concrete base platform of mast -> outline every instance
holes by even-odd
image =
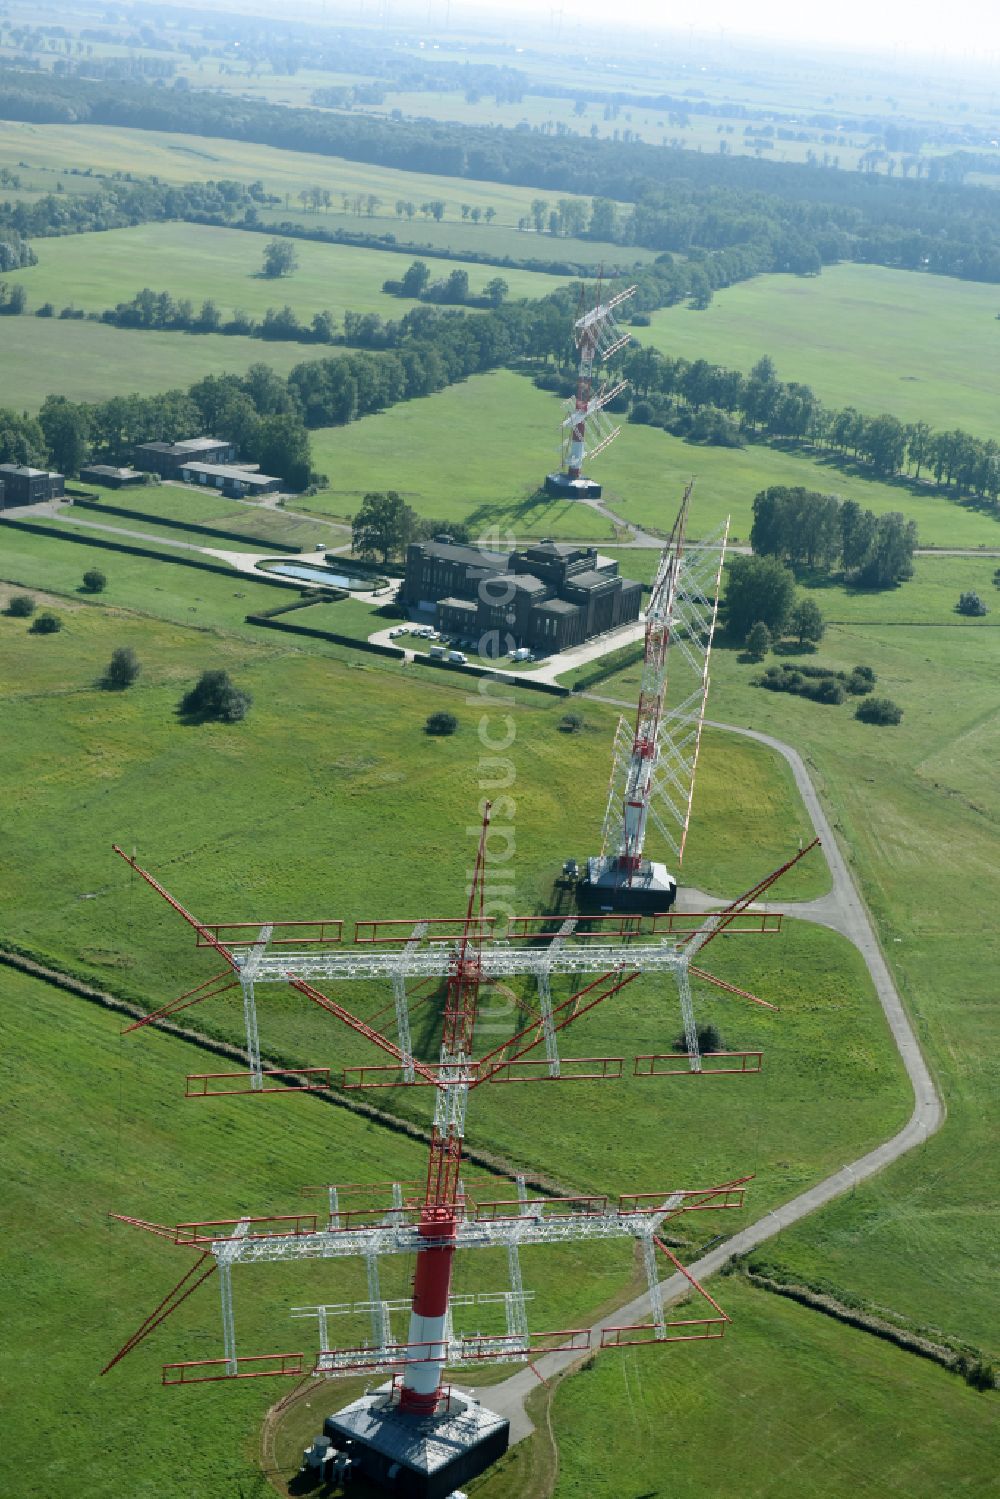
[[[452,1389],[433,1416],[420,1416],[400,1411],[397,1394],[387,1384],[374,1393],[367,1394],[325,1420],[323,1431],[335,1447],[350,1458],[352,1469],[374,1484],[407,1499],[445,1499],[495,1463],[508,1450],[510,1420],[482,1406],[474,1395]]]
[[[644,860],[631,876],[613,860],[593,857],[587,860],[586,873],[576,886],[577,903],[583,911],[613,913],[653,913],[669,911],[675,903],[678,883],[662,864]]]
[[[583,476],[575,478],[564,472],[555,472],[546,475],[544,486],[545,492],[554,497],[575,500],[596,500],[601,498],[602,486],[594,481]]]

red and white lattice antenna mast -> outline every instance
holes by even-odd
[[[654,823],[678,859],[682,861],[689,826],[695,777],[709,684],[709,662],[717,615],[719,589],[730,521],[705,541],[691,544],[686,536],[693,482],[688,485],[657,570],[646,615],[644,663],[634,728],[621,719],[615,737],[612,775],[603,833],[602,864],[629,886],[641,867],[649,819]],[[681,690],[673,693],[674,703],[668,706],[669,662],[675,662]]]
[[[580,287],[580,314],[573,326],[573,339],[579,355],[576,380],[576,394],[564,422],[564,451],[562,459],[566,479],[575,483],[583,477],[583,465],[607,447],[621,431],[621,424],[614,426],[605,409],[624,391],[628,381],[607,381],[594,390],[594,366],[609,360],[630,342],[631,334],[623,333],[615,319],[615,311],[637,291],[632,285],[601,302],[601,283],[598,281],[597,302],[585,310],[586,291]]]
[[[108,1363],[107,1373],[217,1272],[222,1312],[222,1356],[164,1365],[164,1384],[267,1377],[392,1375],[391,1387],[368,1394],[326,1420],[348,1441],[361,1472],[393,1422],[392,1452],[433,1428],[448,1448],[463,1453],[463,1477],[482,1471],[507,1445],[507,1421],[444,1386],[444,1370],[534,1360],[539,1354],[721,1337],[730,1319],[662,1241],[662,1224],[682,1213],[739,1209],[749,1177],[703,1186],[561,1198],[529,1197],[522,1178],[515,1197],[494,1198],[497,1180],[460,1178],[467,1105],[472,1091],[484,1085],[610,1082],[623,1077],[623,1056],[561,1056],[564,1033],[643,975],[677,983],[687,1050],[634,1056],[633,1076],[646,1079],[689,1074],[748,1076],[760,1071],[760,1051],[699,1053],[689,973],[750,1004],[773,1006],[694,964],[717,935],[775,933],[781,917],[753,909],[777,880],[805,855],[805,849],[716,914],[512,917],[497,931],[497,918],[484,913],[484,875],[491,809],[486,805],[465,916],[414,920],[383,918],[355,922],[352,941],[338,920],[207,923],[196,918],[132,857],[115,850],[194,929],[197,943],[225,961],[224,971],[128,1028],[136,1029],[237,986],[242,989],[249,1072],[189,1076],[188,1098],[329,1087],[330,1068],[262,1068],[255,989],[289,985],[392,1060],[344,1067],[343,1088],[431,1087],[435,1102],[426,1176],[420,1182],[322,1187],[325,1211],[264,1214],[167,1225],[124,1216],[123,1220],[199,1256]],[[537,1332],[529,1329],[519,1255],[525,1247],[632,1239],[640,1247],[651,1309],[647,1321]],[[238,1353],[232,1274],[244,1265],[363,1258],[369,1279],[367,1301],[290,1308],[292,1318],[317,1322],[319,1350]],[[480,983],[533,978],[538,990],[526,1024],[484,1053],[474,1055]],[[664,660],[670,629],[682,616],[683,513],[654,591],[653,659]],[[458,1296],[451,1293],[455,1253],[485,1249],[507,1251],[509,1289]],[[396,1040],[374,1027],[385,1008],[367,1020],[316,986],[392,981]],[[417,992],[443,979],[447,985],[439,1059],[431,1064],[413,1055],[409,1014],[428,997]],[[703,1305],[670,1320],[659,1281],[660,1254],[688,1279]],[[416,1257],[412,1298],[388,1301],[380,1291],[380,1264],[385,1256]],[[472,1305],[502,1307],[505,1331],[456,1330],[452,1310]],[[347,1315],[371,1318],[366,1341],[337,1347],[330,1321]],[[645,713],[653,740],[670,715],[654,686]],[[395,1341],[391,1318],[409,1312],[407,1341]],[[555,1001],[550,978],[570,976],[569,995]]]
[[[400,1410],[417,1414],[433,1414],[442,1398],[442,1377],[447,1358],[450,1291],[460,1209],[460,1166],[469,1089],[474,1077],[473,1047],[481,972],[480,952],[482,928],[486,842],[490,819],[490,804],[486,803],[464,927],[457,942],[448,977],[435,1112],[432,1128],[425,1196],[416,1231],[428,1244],[417,1253],[408,1343],[426,1349],[426,1357],[406,1365],[401,1382]]]

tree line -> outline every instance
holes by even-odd
[[[39,123],[101,124],[235,139],[421,173],[517,184],[538,190],[628,202],[636,206],[615,232],[624,242],[683,252],[771,240],[779,257],[786,246],[820,264],[849,259],[921,269],[972,279],[1000,281],[1000,204],[992,191],[956,182],[925,182],[647,145],[520,130],[328,113],[191,90],[162,89],[136,81],[113,84],[3,69],[0,73],[0,117]]]
[[[912,578],[917,525],[897,511],[877,515],[854,501],[800,487],[774,486],[759,492],[754,500],[750,542],[756,556],[773,557],[826,574],[839,562],[847,579],[863,586],[883,588]]]
[[[631,419],[708,442],[741,443],[749,436],[809,443],[871,468],[879,477],[892,478],[903,472],[917,481],[927,472],[939,485],[997,503],[1000,498],[1000,444],[994,438],[979,438],[960,429],[934,431],[926,421],[907,423],[888,413],[868,415],[852,407],[833,409],[824,407],[807,384],[779,380],[773,361],[766,356],[757,361],[748,375],[701,359],[693,361],[666,356],[648,345],[631,349],[621,366],[632,387]]]
[[[415,307],[401,320],[395,348],[351,351],[335,357],[303,362],[283,378],[264,364],[254,364],[245,375],[206,376],[188,388],[148,397],[123,396],[96,403],[72,402],[58,395],[49,396],[36,417],[0,408],[0,462],[49,464],[70,475],[88,460],[128,463],[136,444],[151,440],[173,441],[207,432],[237,443],[241,457],[283,480],[290,489],[303,490],[312,480],[308,428],[342,424],[525,357],[543,357],[563,348],[568,337],[570,294],[562,291],[539,303],[510,303],[476,317],[430,307]]]

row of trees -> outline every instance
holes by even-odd
[[[839,562],[848,578],[868,587],[888,587],[912,577],[913,555],[917,541],[916,523],[896,511],[878,515],[853,501],[799,487],[774,486],[759,492],[754,500],[750,541],[755,553],[828,573]]]
[[[244,375],[208,376],[185,391],[175,390],[148,397],[114,397],[99,403],[72,402],[61,396],[48,396],[37,417],[0,408],[0,462],[25,463],[34,466],[52,465],[65,474],[75,474],[87,460],[129,463],[136,443],[153,440],[174,441],[207,431],[237,442],[242,458],[283,479],[290,489],[305,489],[311,478],[311,448],[296,398],[287,381],[263,365],[255,365]]]
[[[1000,499],[1000,444],[996,439],[976,437],[959,429],[935,432],[926,421],[904,423],[890,413],[868,415],[852,407],[835,410],[825,408],[808,385],[779,380],[773,361],[764,355],[747,375],[701,359],[693,361],[665,356],[651,346],[640,346],[626,355],[622,370],[633,386],[632,419],[722,443],[741,442],[747,435],[807,442],[865,465],[886,479],[904,472],[917,481],[930,474],[939,485],[996,502]]]
[[[423,260],[414,260],[400,279],[387,279],[382,286],[383,293],[408,298],[416,298],[425,302],[456,306],[499,307],[509,294],[509,284],[501,277],[494,277],[485,285],[481,294],[473,295],[470,291],[468,272],[463,268],[454,268],[447,277],[432,282],[430,269]]]
[[[395,121],[291,107],[197,91],[167,90],[139,82],[112,84],[11,70],[0,73],[0,117],[42,123],[89,123],[216,136],[420,172],[522,185],[543,192],[629,202],[635,206],[614,227],[615,241],[680,252],[768,242],[776,257],[812,270],[841,258],[923,269],[980,280],[1000,281],[1000,216],[992,193],[957,183],[891,179],[886,176],[816,170],[808,166],[670,149],[654,145],[425,121]]]
[[[338,357],[302,362],[284,378],[263,364],[255,364],[243,375],[208,376],[188,388],[148,397],[114,397],[99,403],[79,403],[50,395],[37,417],[0,407],[0,461],[53,466],[70,475],[89,459],[127,463],[136,443],[158,439],[168,441],[207,432],[235,441],[243,458],[282,478],[289,488],[300,490],[310,483],[311,456],[307,428],[343,424],[404,400],[430,394],[470,375],[490,370],[525,356],[543,357],[565,349],[571,294],[565,290],[537,303],[509,303],[475,318],[430,307],[415,307],[393,326],[374,319],[372,334],[391,328],[391,349],[351,351]]]

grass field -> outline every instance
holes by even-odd
[[[304,209],[300,206],[260,209],[262,221],[278,223],[287,220],[311,228],[319,226],[395,237],[399,245],[412,245],[417,256],[425,246],[457,256],[476,252],[518,260],[567,261],[611,274],[615,267],[627,268],[652,262],[660,252],[633,245],[625,246],[567,236],[538,235],[533,228],[523,230],[498,220],[489,225],[446,215],[440,223],[421,215],[411,219],[397,214],[388,202],[372,216],[343,212],[340,204],[330,210]]]
[[[127,394],[152,395],[170,388],[185,387],[209,374],[244,373],[252,364],[264,362],[283,375],[315,353],[315,349],[297,342],[280,342],[217,334],[202,335],[122,330],[98,323],[29,317],[4,319],[2,351],[5,400],[15,391],[18,409],[37,410],[48,394],[58,394],[76,401],[96,401]],[[121,289],[129,297],[135,289],[129,284]]]
[[[141,522],[83,507],[69,513],[125,529],[142,529],[163,519],[211,527],[247,536],[249,550],[251,541],[281,542],[307,549],[321,540],[332,546],[347,541],[347,535],[321,519],[302,516],[289,509],[229,500],[201,489],[171,483],[120,490],[113,490],[87,484],[86,488],[108,504],[135,511],[144,517]],[[212,539],[192,532],[190,538],[204,545],[212,545]],[[169,528],[164,528],[163,535],[169,534]]]
[[[900,985],[947,1101],[948,1122],[926,1146],[824,1213],[782,1236],[770,1253],[802,1274],[817,1274],[925,1323],[938,1326],[994,1351],[1000,1346],[1000,1310],[987,1266],[996,1224],[995,1161],[988,1148],[988,1102],[996,1088],[998,1031],[992,977],[999,954],[991,914],[998,896],[995,851],[1000,800],[992,767],[1000,737],[1000,634],[991,628],[941,627],[875,624],[872,600],[862,622],[836,626],[821,645],[822,659],[838,667],[866,661],[879,673],[878,689],[904,707],[904,722],[894,730],[870,730],[843,711],[750,688],[752,669],[738,664],[732,651],[718,652],[713,673],[713,714],[770,730],[795,743],[808,757],[831,808],[840,835],[863,886]],[[913,589],[936,561],[923,564]]]
[[[853,720],[851,706],[826,707],[751,687],[758,670],[722,642],[713,655],[711,716],[772,732],[800,748],[832,811],[834,825],[875,916],[878,930],[948,1105],[947,1124],[925,1147],[821,1214],[785,1234],[764,1252],[803,1278],[822,1279],[994,1352],[1000,1347],[1000,1308],[987,1270],[990,1238],[996,1234],[995,1173],[988,1145],[988,1102],[997,1084],[997,1023],[991,976],[999,955],[990,913],[998,897],[995,846],[1000,810],[993,764],[1000,739],[1000,640],[995,614],[961,623],[953,607],[961,590],[975,587],[994,605],[985,560],[918,558],[914,582],[882,595],[829,587],[814,593],[832,624],[815,658],[840,670],[867,663],[878,673],[877,691],[903,706],[904,720],[897,729],[872,729]],[[593,689],[608,697],[635,698],[639,670],[630,667]]]
[[[191,1045],[146,1030],[138,1046],[120,1036],[122,1018],[6,969],[0,970],[3,1000],[5,1191],[8,1243],[0,1301],[9,1344],[2,1383],[9,1408],[0,1471],[4,1494],[66,1499],[83,1493],[212,1499],[224,1489],[254,1499],[272,1492],[260,1474],[259,1429],[266,1407],[292,1388],[291,1380],[256,1380],[173,1393],[160,1388],[162,1362],[220,1356],[221,1338],[218,1292],[212,1280],[105,1379],[97,1373],[193,1260],[192,1255],[106,1218],[113,1210],[167,1223],[245,1213],[311,1211],[301,1188],[317,1181],[417,1179],[426,1167],[422,1144],[306,1097],[214,1100],[201,1107],[183,1098],[185,1074],[217,1069],[217,1059]],[[238,1351],[249,1354],[279,1348],[316,1352],[316,1324],[289,1321],[289,1305],[362,1298],[367,1294],[363,1265],[342,1260],[333,1265],[272,1266],[237,1271],[233,1279]],[[596,1298],[606,1300],[632,1281],[630,1255],[600,1247],[557,1249],[543,1315],[572,1326]],[[456,1290],[497,1289],[505,1284],[505,1268],[488,1252],[464,1260]],[[314,1423],[361,1390],[339,1381],[317,1389]],[[383,1264],[383,1294],[403,1295],[413,1266],[403,1259]],[[336,1330],[347,1344],[366,1334],[361,1319],[344,1318]],[[141,1430],[147,1479],[136,1485],[133,1453]],[[37,1443],[43,1429],[60,1433],[57,1449],[40,1456]],[[240,1171],[231,1169],[238,1141]]]
[[[38,265],[10,274],[10,282],[21,282],[27,291],[29,312],[50,300],[59,311],[67,302],[85,311],[104,311],[147,287],[193,301],[196,310],[206,298],[214,299],[225,319],[238,308],[260,320],[268,308],[289,305],[305,325],[315,313],[330,309],[341,323],[344,310],[379,313],[383,318],[398,318],[416,303],[382,293],[383,280],[402,276],[407,263],[401,256],[363,249],[296,240],[297,269],[287,277],[268,279],[260,273],[267,237],[234,229],[184,223],[155,223],[119,230],[38,241]],[[560,283],[555,278],[511,270],[504,275],[512,297],[540,297]],[[494,268],[449,261],[440,276],[457,267],[467,270],[474,295],[496,274]],[[267,359],[267,343],[260,343],[261,357]],[[303,347],[302,358],[317,356]]]
[[[545,471],[559,465],[557,443],[563,408],[558,399],[539,390],[524,376],[501,370],[345,427],[313,432],[315,468],[330,475],[330,485],[307,505],[338,517],[354,512],[367,489],[397,488],[421,515],[469,522],[474,534],[508,531],[517,537],[550,536],[578,539],[612,540],[612,524],[589,506],[535,498]],[[917,521],[920,543],[929,546],[1000,546],[1000,525],[992,516],[928,490],[884,483],[844,472],[830,461],[761,444],[737,450],[689,444],[658,429],[630,424],[590,471],[604,486],[603,504],[627,521],[668,535],[685,485],[696,477],[693,523],[699,536],[712,531],[730,514],[732,538],[746,541],[751,527],[753,497],[772,484],[801,485],[855,499],[878,513],[897,509]],[[505,412],[503,424],[493,421],[498,406]]]
[[[174,182],[225,178],[249,182],[261,180],[268,191],[281,195],[291,209],[299,208],[298,191],[316,186],[330,190],[339,208],[341,194],[375,194],[384,210],[393,211],[396,198],[415,202],[418,212],[422,202],[438,198],[446,203],[446,219],[461,222],[461,203],[496,209],[498,225],[514,225],[530,212],[530,202],[539,194],[530,188],[407,172],[329,156],[285,151],[272,147],[199,136],[101,126],[36,125],[4,121],[0,125],[0,163],[18,171],[22,161],[29,168],[84,169],[98,162],[102,173],[127,172]],[[370,221],[352,214],[346,223],[364,229],[370,228]],[[534,236],[525,236],[527,243],[535,244]],[[483,225],[484,244],[489,230]],[[419,216],[412,223],[419,230]]]
[[[975,1393],[954,1376],[910,1354],[842,1326],[818,1314],[731,1278],[713,1286],[735,1323],[721,1343],[602,1353],[593,1368],[558,1385],[551,1410],[560,1455],[555,1499],[580,1499],[599,1491],[611,1471],[623,1495],[671,1494],[672,1499],[767,1499],[792,1492],[801,1499],[841,1499],[847,1492],[879,1499],[890,1493],[917,1499],[990,1488],[994,1469],[995,1399]],[[484,1480],[474,1492],[485,1499],[517,1494],[515,1456],[508,1471]]]
[[[669,355],[704,359],[746,371],[765,353],[774,359],[780,378],[808,383],[825,404],[837,408],[852,405],[869,412],[890,412],[905,421],[925,420],[935,429],[961,428],[982,437],[994,437],[1000,388],[1000,300],[993,285],[872,266],[848,264],[826,267],[818,278],[768,275],[720,291],[704,312],[681,306],[655,312],[650,330],[640,330],[641,338]]]
[[[446,914],[456,908],[479,794],[475,729],[483,707],[465,705],[467,685],[426,680],[395,666],[361,671],[277,644],[256,646],[218,633],[192,638],[189,630],[79,607],[58,638],[34,638],[19,621],[2,620],[7,724],[33,765],[26,779],[17,755],[9,762],[8,873],[1,883],[13,939],[153,1004],[205,976],[182,931],[107,851],[113,838],[136,847],[193,909],[235,920],[267,907],[287,916],[322,906],[348,916],[418,910]],[[622,1083],[646,1124],[637,1154],[615,1133],[615,1088],[586,1099],[593,1126],[584,1149],[566,1149],[578,1130],[579,1093],[528,1094],[517,1118],[543,1111],[546,1124],[529,1146],[500,1112],[501,1094],[477,1102],[469,1138],[579,1185],[641,1189],[681,1170],[701,1178],[758,1167],[757,1204],[770,1202],[826,1170],[845,1146],[879,1139],[905,1112],[905,1089],[860,961],[839,938],[793,927],[781,940],[781,969],[774,973],[771,940],[721,948],[710,966],[783,1004],[780,1025],[706,992],[697,1000],[737,1047],[765,1046],[768,1072],[743,1084],[694,1083],[680,1118],[670,1084]],[[584,732],[568,739],[556,729],[561,703],[517,704],[518,811],[515,910],[546,908],[554,869],[599,820],[611,714],[588,704]],[[692,865],[711,883],[732,890],[772,867],[797,843],[804,822],[779,764],[752,746],[731,748],[711,736],[706,743],[701,849]],[[680,1025],[675,999],[647,983],[582,1029],[572,1054],[669,1048]],[[365,1058],[322,1017],[278,992],[261,1011],[264,1051],[339,1064]],[[252,715],[241,729],[183,727],[172,711],[180,694],[204,665],[225,665],[256,697]],[[140,684],[125,695],[102,693],[92,685],[115,644],[132,644],[145,667]],[[214,1034],[239,1039],[238,1013],[225,1000],[190,1017]],[[462,727],[452,741],[431,741],[421,732],[425,715],[442,705],[456,711]],[[489,1026],[509,1029],[519,1020],[508,999],[490,996]],[[414,1019],[415,1044],[431,1050],[433,1007]],[[672,1120],[670,1159],[664,1160],[658,1128],[664,1109]],[[803,895],[824,887],[821,865],[799,885]],[[371,1014],[385,999],[361,987],[358,1002]],[[30,851],[33,880],[26,888],[13,876]],[[345,865],[343,850],[364,845],[365,865]],[[403,1095],[392,1106],[423,1119],[422,1106]],[[825,1100],[813,1087],[816,1066],[825,1070]],[[316,826],[329,816],[329,838],[316,841]],[[735,803],[728,793],[731,777],[746,790]],[[306,841],[313,851],[306,865],[295,854]],[[395,875],[389,891],[381,874],[390,863]]]
[[[507,371],[499,371],[451,387],[431,397],[408,403],[345,427],[321,429],[312,434],[315,469],[330,476],[329,486],[307,501],[309,508],[341,517],[355,513],[368,490],[396,489],[419,514],[448,521],[466,521],[475,537],[494,536],[497,546],[506,545],[506,532],[514,538],[552,536],[599,540],[612,538],[612,523],[586,507],[536,494],[548,470],[559,466],[558,440],[561,411],[557,402],[536,390],[527,379]],[[505,421],[497,424],[492,417],[502,406]]]

